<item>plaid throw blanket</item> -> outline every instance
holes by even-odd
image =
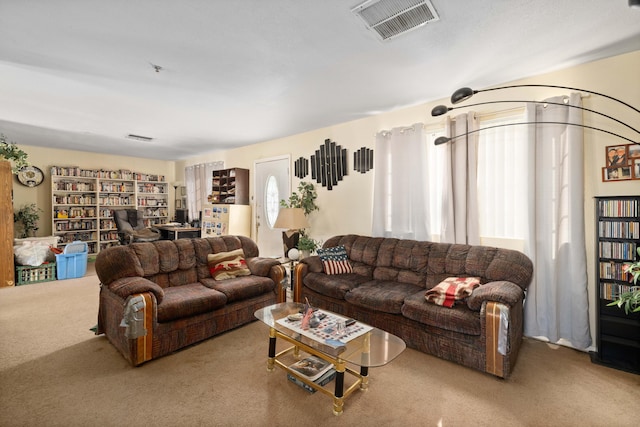
[[[426,292],[425,296],[427,301],[438,305],[452,308],[456,301],[462,300],[470,295],[474,289],[480,285],[480,279],[477,277],[450,277]]]

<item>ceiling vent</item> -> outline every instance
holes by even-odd
[[[419,0],[369,0],[351,10],[364,21],[368,29],[375,31],[378,36],[381,40],[389,40],[414,29],[418,28],[427,23],[440,20],[433,6],[429,1]]]
[[[145,142],[149,142],[153,140],[153,138],[151,137],[144,136],[132,134],[128,134],[126,137],[130,139],[132,139]]]

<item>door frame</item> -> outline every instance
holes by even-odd
[[[284,155],[273,156],[254,160],[253,165],[253,191],[251,198],[254,207],[253,211],[251,228],[252,226],[252,235],[255,237],[256,243],[258,240],[257,217],[258,213],[256,196],[257,190],[257,174],[256,172],[258,164],[272,161],[287,160],[288,166],[287,192],[286,197],[281,198],[288,199],[291,194],[292,188],[291,161],[291,154],[282,154]]]

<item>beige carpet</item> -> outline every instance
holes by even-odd
[[[309,394],[288,381],[281,370],[266,372],[267,327],[256,322],[137,368],[130,367],[105,338],[93,335],[88,329],[96,324],[98,282],[90,264],[87,277],[0,289],[0,426],[330,426],[385,425],[430,426],[637,426],[640,406],[640,376],[592,364],[587,354],[526,339],[512,377],[505,381],[408,349],[388,366],[370,370],[370,389],[366,392],[356,391],[345,403],[345,413],[338,418],[332,414],[331,399],[321,393]]]

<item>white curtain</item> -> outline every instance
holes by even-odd
[[[440,233],[442,242],[449,243],[471,244],[475,245],[480,243],[478,197],[477,192],[477,161],[478,157],[477,134],[463,135],[478,128],[478,120],[473,112],[457,116],[452,120],[447,118],[445,129],[449,137],[453,138],[458,135],[452,142],[439,146],[439,150],[444,150],[444,175],[442,191],[442,197],[441,228]]]
[[[207,196],[211,193],[212,177],[212,171],[217,170],[224,169],[224,162],[219,161],[217,162],[206,163],[189,166],[185,168],[185,180],[187,195],[187,204],[189,219],[194,220],[199,218],[199,214],[202,209],[202,205],[207,202]]]
[[[374,169],[374,182],[372,232],[372,236],[412,239],[429,241],[431,237],[429,229],[428,165],[426,151],[426,134],[423,124],[416,124],[407,128],[395,128],[390,131],[380,132],[376,135]]]
[[[583,189],[584,183],[583,150],[583,127],[549,124],[530,126],[530,151],[528,170],[523,170],[529,177],[529,205],[523,207],[523,214],[527,215],[529,226],[525,252],[534,262],[534,278],[527,292],[525,304],[525,336],[545,338],[554,343],[567,344],[579,349],[585,349],[591,345],[588,312],[588,299]],[[550,121],[582,124],[582,109],[546,104],[536,104],[527,106],[527,122],[548,122]],[[568,102],[572,105],[581,106],[580,94],[573,94],[569,97],[557,97],[546,100],[550,102]]]

